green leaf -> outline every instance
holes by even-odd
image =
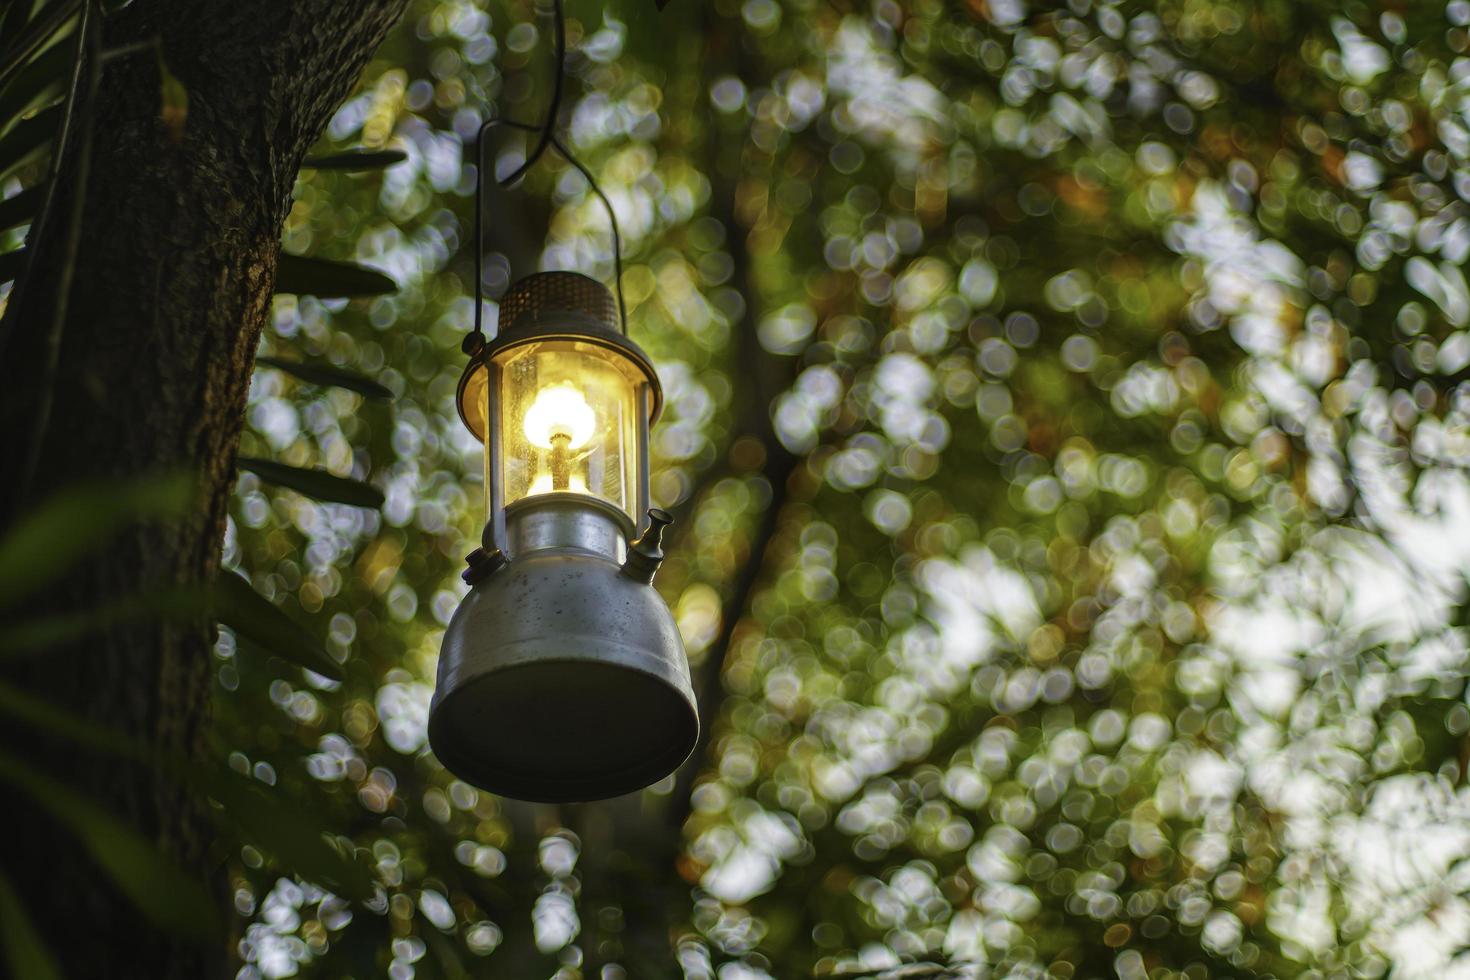
[[[289,871],[357,901],[367,901],[375,895],[375,881],[370,869],[332,845],[320,828],[326,821],[318,814],[303,810],[299,805],[286,806],[260,783],[219,766],[192,766],[176,758],[164,758],[164,768],[223,805],[223,818],[243,836],[272,854]],[[80,743],[98,751],[140,759],[147,758],[146,748],[140,742],[98,726],[81,717],[0,682],[0,711],[33,728]]]
[[[142,759],[147,756],[146,746],[141,742],[92,722],[31,693],[0,682],[0,713],[6,714],[32,728],[65,738],[106,753]]]
[[[223,805],[223,817],[245,837],[272,853],[281,864],[294,873],[356,900],[365,901],[374,896],[374,879],[370,870],[331,844],[321,830],[324,819],[295,805],[288,807],[257,782],[219,766],[194,766],[171,757],[159,760],[165,769]],[[139,759],[148,758],[144,745],[22,691],[0,683],[0,711],[34,728],[107,753]]]
[[[0,779],[20,788],[77,837],[82,846],[119,889],[160,929],[206,943],[214,943],[220,939],[219,917],[208,890],[138,832],[99,808],[95,803],[47,776],[37,772],[11,757],[0,752]]]
[[[401,150],[391,149],[383,150],[353,149],[336,153],[306,158],[302,165],[304,169],[331,170],[350,172],[360,172],[384,169],[405,161],[408,154]]]
[[[385,295],[397,292],[398,286],[390,277],[378,271],[350,263],[298,255],[282,254],[277,265],[276,293],[305,294],[328,298],[343,298]]]
[[[278,369],[310,384],[336,387],[355,392],[369,398],[392,399],[392,391],[371,378],[342,369],[321,360],[304,361],[283,359],[269,356],[257,356],[257,363]]]
[[[272,654],[337,681],[346,679],[342,668],[328,653],[316,637],[255,590],[249,582],[238,574],[226,571],[220,574],[215,586],[215,612],[221,623]]]
[[[210,591],[201,585],[161,589],[125,597],[75,612],[23,621],[0,627],[0,655],[18,653],[55,647],[92,633],[102,632],[119,625],[153,618],[183,620],[209,613],[211,606]]]
[[[10,172],[32,159],[51,142],[56,133],[60,118],[61,106],[53,106],[17,123],[13,129],[0,140],[0,177],[8,176]]]
[[[255,457],[241,456],[238,460],[239,467],[255,474],[266,482],[289,488],[317,500],[340,503],[367,508],[378,508],[384,503],[383,492],[366,482],[336,476],[324,470],[295,467]]]
[[[0,201],[0,229],[8,229],[31,223],[40,204],[41,194],[44,185],[25,189],[10,197]]]
[[[175,517],[185,513],[193,499],[193,480],[185,475],[151,478],[127,484],[76,488],[56,494],[14,526],[0,542],[0,609],[44,588],[86,554],[96,551],[106,537],[136,519]]]
[[[375,895],[374,878],[369,868],[342,852],[328,840],[321,829],[325,820],[294,803],[288,803],[256,781],[227,770],[206,773],[202,778],[203,790],[223,806],[223,818],[235,827],[242,837],[258,845],[294,874],[358,901],[367,901]]]
[[[0,873],[0,945],[4,950],[4,959],[8,974],[12,977],[30,980],[60,980],[62,975],[50,953],[44,946],[26,909],[26,904],[16,892],[8,878]]]
[[[171,142],[178,144],[182,142],[187,122],[189,107],[189,93],[183,82],[170,71],[160,49],[157,60],[160,78],[160,119]]]

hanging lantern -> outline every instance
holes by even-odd
[[[698,717],[682,642],[671,613],[651,584],[663,555],[659,542],[670,515],[649,507],[649,430],[662,408],[661,388],[649,358],[620,331],[611,293],[593,279],[569,272],[545,272],[515,282],[500,303],[500,329],[494,340],[470,343],[471,359],[459,386],[459,409],[466,426],[484,443],[488,519],[481,548],[471,554],[465,577],[472,587],[446,629],[429,721],[429,742],[441,762],[465,781],[510,797],[550,802],[597,799],[632,792],[669,774],[689,755],[697,739]]]

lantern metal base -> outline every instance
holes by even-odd
[[[681,640],[671,613],[654,589],[621,573],[617,563],[582,552],[538,551],[524,554],[475,584],[452,618],[445,635],[428,728],[430,745],[444,766],[463,780],[498,794],[531,801],[566,802],[609,798],[645,787],[674,771],[692,752],[698,733],[698,713]]]

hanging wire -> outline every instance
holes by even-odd
[[[605,209],[610,222],[613,248],[615,287],[621,332],[627,335],[627,320],[622,281],[621,239],[616,214],[610,200],[587,168],[554,133],[564,90],[566,49],[565,22],[562,0],[553,0],[555,70],[552,94],[540,126],[493,116],[480,126],[477,138],[477,161],[475,205],[475,306],[473,331],[465,338],[464,347],[467,353],[477,352],[484,344],[483,315],[484,201],[486,181],[488,133],[500,126],[539,134],[534,147],[523,162],[506,177],[497,179],[498,185],[508,188],[519,182],[551,147],[582,175]]]
[[[600,200],[609,217],[613,247],[615,288],[618,304],[621,329],[623,334],[627,335],[626,311],[623,297],[621,247],[620,233],[614,208],[609,198],[598,184],[587,167],[568,150],[558,137],[553,136],[550,143],[564,159],[581,173],[593,192]]]
[[[538,142],[525,161],[501,182],[503,186],[508,186],[520,180],[540,158],[551,142],[560,108],[564,87],[566,47],[565,34],[565,19],[561,0],[553,0],[554,36],[553,52],[555,65],[552,94],[543,119]]]

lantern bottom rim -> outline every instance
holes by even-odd
[[[637,791],[672,773],[693,752],[699,724],[693,704],[644,652],[604,640],[599,662],[580,656],[547,656],[545,641],[524,641],[524,660],[466,680],[433,706],[428,731],[430,746],[443,764],[462,780],[498,795],[534,802],[559,803],[605,799]],[[647,660],[652,670],[631,665]]]

